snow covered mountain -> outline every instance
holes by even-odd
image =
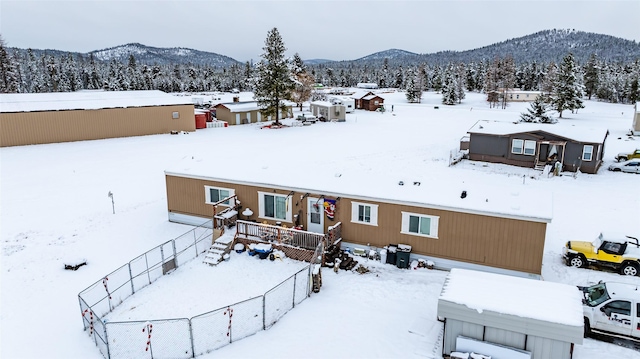
[[[602,60],[613,62],[630,62],[640,59],[640,43],[608,35],[598,34],[566,29],[562,30],[553,29],[541,31],[533,34],[500,42],[475,49],[463,51],[445,51],[428,54],[416,54],[401,50],[394,49],[380,52],[358,59],[349,62],[355,65],[372,65],[381,64],[386,57],[390,65],[423,63],[436,64],[479,62],[483,60],[491,61],[497,57],[503,58],[509,55],[513,57],[516,63],[523,63],[535,61],[539,63],[547,63],[551,61],[558,63],[567,53],[571,52],[578,63],[585,63],[591,54],[595,54]]]
[[[186,63],[226,67],[239,62],[227,56],[214,53],[179,47],[169,48],[160,48],[152,47],[137,43],[131,43],[110,48],[89,52],[97,59],[104,61],[109,61],[114,60],[122,62],[127,62],[131,54],[133,55],[137,62],[149,64],[163,64]]]

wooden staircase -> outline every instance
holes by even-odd
[[[224,256],[230,253],[234,238],[230,236],[225,237],[220,237],[215,240],[207,251],[202,262],[210,265],[216,265],[224,260]]]

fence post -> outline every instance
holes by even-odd
[[[131,271],[130,261],[127,265],[128,267],[130,278],[131,288],[132,290],[132,294],[135,294],[135,290],[133,282],[132,269]]]
[[[266,330],[266,295],[262,295],[263,299],[263,330]]]
[[[149,273],[149,269],[147,253],[145,253],[145,259],[146,269],[146,273],[148,278],[149,286],[151,283],[151,281]]]
[[[188,319],[189,326],[189,330],[191,346],[192,353],[191,357],[194,358],[195,358],[195,351],[194,340],[193,336],[192,323],[191,318]]]
[[[299,273],[295,273],[293,279],[294,280],[293,287],[293,294],[292,309],[295,308],[295,300],[296,286],[296,282],[298,274]]]
[[[197,238],[195,228],[193,231],[194,245],[195,253],[195,257],[198,257],[199,252],[198,254],[197,242]]]
[[[175,239],[173,239],[171,240],[173,249],[173,255],[176,269],[177,268],[179,267],[179,263],[178,263],[176,250]]]
[[[107,353],[107,359],[110,359],[110,347],[108,337],[107,331],[108,333],[107,327],[108,323],[104,322],[103,321],[104,334]]]

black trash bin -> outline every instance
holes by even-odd
[[[394,244],[390,244],[387,248],[387,252],[386,263],[389,264],[396,264],[396,260],[397,246]]]
[[[409,268],[410,255],[411,251],[411,246],[402,244],[398,244],[396,254],[396,265],[397,267],[402,269]]]

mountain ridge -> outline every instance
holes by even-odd
[[[635,61],[640,58],[640,43],[613,36],[566,29],[541,30],[532,34],[499,42],[474,49],[462,51],[443,51],[432,53],[420,54],[394,48],[377,52],[363,57],[351,60],[337,60],[317,59],[305,60],[310,65],[327,65],[333,63],[361,65],[380,65],[386,60],[389,65],[419,63],[444,64],[448,63],[490,61],[497,57],[512,56],[516,62],[559,62],[567,53],[572,52],[576,61],[584,63],[591,54],[596,54],[602,59],[619,62]],[[151,65],[156,64],[188,64],[224,67],[243,64],[242,62],[221,54],[182,47],[158,48],[136,43],[129,43],[122,45],[91,51],[87,53],[69,52],[49,49],[43,50],[31,49],[37,57],[42,54],[71,55],[87,57],[92,56],[100,61],[108,62],[113,60],[127,63],[131,54],[135,57],[136,63]],[[21,53],[26,53],[27,49],[11,48]]]

